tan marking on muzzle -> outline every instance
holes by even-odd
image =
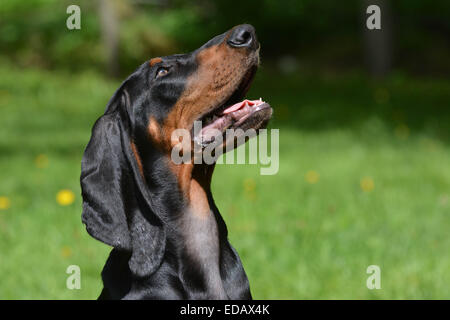
[[[197,54],[198,70],[187,79],[185,90],[167,117],[163,124],[164,140],[170,144],[170,140],[173,130],[178,129],[185,129],[190,130],[194,121],[206,113],[212,110],[227,99],[237,88],[249,67],[249,62],[248,55],[242,50],[238,50],[228,47],[225,42],[203,50]]]

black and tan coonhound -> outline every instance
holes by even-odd
[[[240,102],[248,90],[259,63],[259,45],[252,25],[239,25],[209,41],[198,49],[190,53],[151,59],[143,64],[125,80],[108,103],[105,113],[96,122],[82,160],[81,182],[83,202],[82,220],[91,236],[113,247],[102,273],[104,287],[99,299],[251,299],[249,283],[238,254],[228,241],[226,226],[214,202],[210,188],[214,164],[174,163],[171,159],[171,151],[175,144],[172,134],[175,129],[192,130],[194,121],[201,120],[204,126],[214,127],[224,132],[226,128],[260,129],[266,126],[272,114],[272,108],[266,103],[258,100],[250,104]]]

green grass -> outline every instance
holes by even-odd
[[[449,81],[417,80],[398,75],[381,82],[371,82],[358,75],[334,76],[288,76],[262,70],[250,94],[252,98],[263,96],[276,109],[271,127],[280,129],[280,168],[277,175],[261,176],[257,165],[218,165],[213,181],[213,193],[229,228],[231,242],[240,254],[250,281],[254,298],[291,299],[421,299],[450,298],[450,142]],[[81,200],[79,183],[80,161],[94,122],[119,84],[89,72],[77,75],[17,69],[0,64],[0,196],[9,198],[10,208],[0,211],[0,299],[92,299],[97,297],[101,288],[100,273],[110,249],[87,235],[81,222]],[[72,264],[81,266],[82,290],[66,290],[66,268]],[[381,290],[368,290],[366,268],[373,264],[381,266]],[[76,196],[74,204],[63,207],[56,202],[56,193],[63,189],[72,190]],[[360,184],[362,179],[373,181],[375,188],[364,191]]]

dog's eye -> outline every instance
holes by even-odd
[[[169,72],[168,68],[161,67],[157,70],[156,75],[157,78],[165,75]]]

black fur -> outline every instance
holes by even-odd
[[[225,40],[224,34],[213,39],[193,53],[165,57],[159,65],[151,66],[147,61],[125,80],[109,102],[104,115],[94,125],[91,139],[85,151],[82,161],[81,183],[83,200],[82,220],[91,236],[113,247],[102,273],[104,288],[99,299],[251,299],[248,280],[238,255],[227,239],[227,229],[210,193],[208,199],[212,213],[211,236],[218,238],[217,253],[222,292],[212,290],[207,275],[210,270],[205,269],[190,252],[189,244],[183,235],[183,228],[187,228],[183,216],[186,206],[186,200],[179,189],[177,179],[168,166],[164,153],[149,142],[147,125],[151,116],[161,124],[183,92],[187,79],[198,67],[195,57],[198,51]],[[170,65],[172,75],[158,82],[154,79],[160,66]],[[133,154],[131,142],[136,144],[143,166],[143,175]]]

